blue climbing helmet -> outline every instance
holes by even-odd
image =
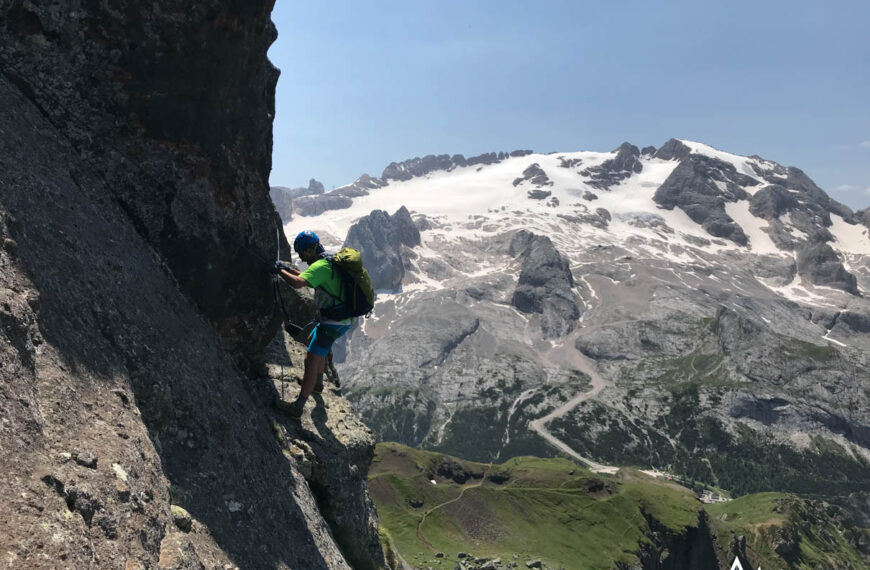
[[[313,247],[317,247],[320,251],[320,242],[318,237],[314,232],[306,230],[299,233],[295,238],[293,246],[297,254]]]

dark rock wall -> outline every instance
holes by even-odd
[[[0,255],[0,407],[2,411],[0,465],[5,480],[0,485],[0,548],[22,568],[153,568],[210,567],[347,568],[305,482],[279,449],[256,390],[252,390],[210,324],[198,312],[121,207],[103,177],[80,159],[79,152],[18,89],[0,76],[0,217],[5,248]],[[189,533],[171,524],[170,502],[184,507],[193,519]]]
[[[654,201],[665,209],[681,208],[694,221],[704,227],[707,232],[716,237],[726,238],[740,245],[748,245],[748,239],[742,229],[725,211],[725,201],[732,202],[750,197],[739,185],[755,184],[754,180],[737,173],[733,165],[701,155],[690,155],[684,158],[654,194]],[[726,187],[723,192],[715,182],[720,182]],[[666,143],[659,152],[664,151],[670,143]]]
[[[572,289],[574,285],[573,279],[568,262],[556,249],[549,238],[521,230],[514,235],[509,246],[509,253],[520,258],[523,262],[517,285],[510,303],[524,313],[541,313],[541,326],[545,338],[560,337],[574,330],[580,315],[580,309]]]
[[[642,570],[679,570],[693,568],[708,568],[713,569],[719,567],[716,554],[717,550],[714,538],[714,533],[711,529],[707,515],[702,509],[699,513],[697,526],[690,526],[677,533],[644,512],[647,523],[646,537],[650,540],[643,543],[638,553]]]
[[[39,109],[104,183],[143,236],[159,252],[185,292],[214,325],[242,363],[260,351],[264,339],[274,330],[268,279],[262,271],[264,261],[274,256],[276,215],[268,197],[268,177],[271,166],[271,128],[277,72],[265,55],[276,34],[270,15],[273,1],[129,2],[100,3],[84,0],[38,3],[8,0],[0,3],[0,64],[3,76]]]
[[[270,196],[276,210],[281,218],[282,222],[285,223],[292,219],[294,210],[293,201],[293,195],[290,189],[283,187],[270,187]]]
[[[804,248],[797,254],[797,272],[814,284],[832,287],[846,291],[854,295],[858,294],[856,277],[845,269],[837,254],[828,243],[814,243]]]
[[[669,139],[664,145],[655,152],[654,157],[664,160],[681,160],[687,157],[691,154],[691,149],[680,141],[676,139]]]

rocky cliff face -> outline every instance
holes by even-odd
[[[34,3],[15,0],[0,4],[0,62],[5,80],[28,99],[109,191],[142,235],[160,254],[183,289],[244,364],[262,348],[261,342],[276,325],[269,318],[268,280],[262,277],[260,258],[270,260],[275,250],[275,213],[268,200],[268,177],[271,161],[271,123],[274,112],[274,89],[278,74],[265,55],[276,34],[270,19],[272,1],[230,3],[211,1],[192,4],[163,1],[146,5],[130,2],[103,4],[80,1],[64,3]]]
[[[525,231],[520,231],[512,237],[509,248],[509,254],[522,258],[522,264],[516,288],[511,299],[511,304],[523,313],[539,313],[541,317],[541,325],[544,338],[560,338],[573,331],[580,316],[580,311],[573,292],[574,283],[568,260],[559,254],[549,238],[535,235]]]
[[[356,222],[349,231],[344,245],[358,250],[362,253],[363,264],[367,268],[374,288],[394,290],[401,286],[406,262],[403,249],[420,245],[420,232],[414,224],[407,209],[402,207],[391,216],[383,210],[376,210]]]
[[[655,193],[654,200],[661,206],[667,209],[679,207],[694,221],[703,226],[710,235],[731,240],[740,245],[746,245],[748,240],[742,229],[725,211],[725,203],[750,197],[741,185],[756,185],[757,182],[736,172],[735,166],[716,159],[698,155],[690,156],[680,163],[670,176]],[[719,188],[724,185],[724,192]]]
[[[291,424],[270,406],[300,372],[299,344],[284,350],[276,387],[268,374],[276,369],[262,354],[278,328],[265,261],[274,255],[276,215],[268,199],[271,104],[276,73],[264,56],[274,31],[269,20],[270,3],[114,4],[3,2],[0,9],[0,221],[0,470],[0,547],[10,567],[229,568],[339,568],[384,566],[373,515],[362,485],[373,441],[337,394],[328,394],[303,425]],[[310,300],[303,299],[290,310],[300,316]],[[307,445],[308,455],[292,452]]]

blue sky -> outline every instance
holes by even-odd
[[[754,154],[803,169],[833,197],[856,209],[870,206],[870,3],[866,0],[715,2],[693,1],[625,2],[444,0],[277,2],[272,15],[280,35],[268,54],[281,73],[276,98],[272,184],[296,187],[315,177],[330,188],[351,182],[363,172],[378,177],[387,164],[416,156],[530,149],[540,152],[587,150],[608,151],[627,140],[638,146],[660,145],[671,137],[696,140],[736,154]]]

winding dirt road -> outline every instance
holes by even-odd
[[[576,331],[566,338],[563,344],[552,348],[544,356],[544,361],[553,364],[558,364],[568,367],[572,367],[586,374],[590,377],[591,390],[581,393],[554,410],[547,415],[530,422],[528,426],[554,447],[588,465],[593,472],[616,473],[620,467],[602,464],[581,455],[565,443],[554,436],[547,430],[546,425],[553,420],[562,417],[585,401],[596,396],[605,387],[609,384],[603,377],[599,375],[591,361],[575,348],[575,342],[582,332],[582,329]]]

